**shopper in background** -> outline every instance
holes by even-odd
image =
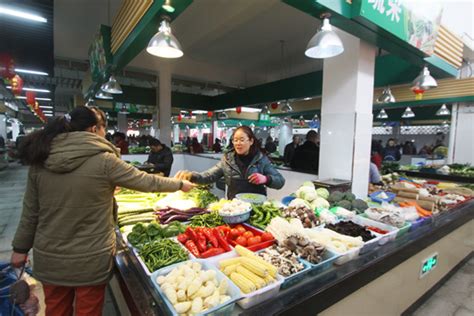
[[[316,131],[310,130],[306,136],[306,140],[304,144],[295,149],[295,152],[292,160],[290,164],[291,168],[298,171],[313,173],[317,174],[319,166],[319,152],[320,150],[318,144],[318,135]]]
[[[387,144],[383,151],[383,160],[386,161],[399,161],[401,157],[400,150],[395,141],[392,137],[387,142]]]
[[[212,147],[212,149],[215,153],[219,153],[223,151],[222,150],[221,141],[217,138],[216,138]]]
[[[190,148],[190,153],[193,154],[203,153],[204,151],[203,147],[198,141],[196,137],[195,136],[192,140],[192,142]]]
[[[206,171],[201,173],[186,171],[187,170],[180,171],[174,176],[180,179],[185,179],[200,184],[206,184],[213,183],[223,177],[227,186],[227,190],[226,195],[228,199],[233,199],[238,193],[256,193],[266,195],[266,186],[275,189],[281,189],[286,181],[282,176],[274,167],[266,156],[262,154],[257,144],[257,140],[249,127],[245,126],[241,126],[236,129],[231,139],[234,145],[234,149],[224,154],[221,160],[217,165]]]
[[[382,182],[379,170],[376,165],[372,162],[370,163],[369,172],[369,183],[372,184],[381,185],[382,183]]]
[[[33,248],[34,263],[33,276],[43,283],[47,315],[102,315],[105,288],[112,272],[115,249],[115,222],[113,197],[115,186],[122,186],[130,189],[148,192],[171,192],[179,190],[189,191],[194,185],[186,181],[165,178],[145,173],[122,161],[118,149],[105,139],[106,129],[105,115],[102,111],[83,106],[79,106],[63,117],[58,117],[51,121],[41,130],[28,135],[20,148],[20,157],[30,165],[21,218],[13,242],[12,266],[19,267],[25,264],[29,250]]]
[[[295,152],[296,148],[298,148],[300,141],[300,137],[295,135],[294,135],[291,143],[290,143],[285,146],[284,153],[284,163],[286,166],[290,166],[292,160]]]
[[[378,146],[378,142],[374,140],[372,141],[371,152],[371,162],[375,164],[379,170],[381,169],[383,160],[382,156],[379,152]]]
[[[420,150],[418,154],[421,155],[431,155],[432,153],[432,148],[429,146],[425,144]]]
[[[404,154],[402,155],[416,155],[417,151],[415,146],[413,142],[414,141],[406,141],[403,147],[402,153]]]
[[[120,149],[120,154],[124,155],[129,153],[128,147],[129,145],[127,141],[126,140],[126,136],[125,134],[120,132],[117,132],[113,135],[114,145]]]
[[[160,172],[164,174],[164,176],[168,177],[170,173],[172,167],[173,161],[173,154],[170,148],[161,143],[158,139],[152,138],[149,142],[149,144],[151,151],[146,162],[154,165],[155,172]]]
[[[268,136],[266,140],[265,147],[265,151],[269,154],[276,152],[277,148],[276,144],[273,141],[272,137],[270,136]]]
[[[4,148],[5,146],[5,140],[3,136],[1,134],[0,137],[0,148]]]

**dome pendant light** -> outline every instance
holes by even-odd
[[[151,39],[146,49],[149,54],[160,57],[165,58],[178,58],[183,56],[183,52],[180,44],[176,37],[171,33],[171,28],[166,18],[161,23],[159,28],[159,32],[154,35]]]
[[[306,56],[312,58],[328,58],[336,56],[342,53],[344,49],[342,42],[339,37],[332,29],[329,19],[330,15],[326,14],[322,16],[323,20],[322,26],[320,30],[312,37],[307,46],[305,53]]]
[[[101,90],[108,93],[115,94],[122,94],[123,92],[121,87],[113,75],[112,74],[109,78],[108,82],[104,83],[101,87]]]
[[[446,104],[443,104],[440,109],[437,110],[436,115],[437,116],[446,116],[451,114],[451,113],[447,107],[446,108]]]
[[[285,113],[293,112],[293,109],[288,101],[287,100],[285,104],[281,109],[281,111]]]
[[[223,120],[228,119],[228,116],[226,112],[224,110],[222,113],[221,111],[218,115],[218,119]]]
[[[262,107],[261,114],[266,115],[270,114],[269,113],[269,109],[267,105],[265,105]]]
[[[102,91],[100,91],[96,93],[95,97],[99,99],[102,99],[109,100],[113,99],[113,96],[109,93]]]
[[[379,113],[376,118],[379,119],[387,119],[388,117],[388,116],[385,110],[383,108]]]
[[[402,115],[402,118],[411,118],[415,117],[415,114],[410,107],[407,107]]]
[[[436,81],[430,74],[428,67],[424,66],[422,70],[418,76],[416,77],[412,83],[412,90],[416,88],[416,89],[427,90],[432,89],[437,87],[437,83]]]
[[[388,87],[384,89],[381,95],[377,98],[376,102],[380,104],[396,103],[396,100],[391,91],[390,87]]]

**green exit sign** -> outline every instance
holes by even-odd
[[[437,266],[438,262],[438,253],[435,253],[433,254],[424,260],[422,262],[420,273],[420,278],[424,277],[424,276],[430,272]]]

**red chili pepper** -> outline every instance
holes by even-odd
[[[190,239],[196,243],[198,241],[198,237],[196,233],[191,227],[187,227],[185,231],[185,233],[188,237]]]
[[[366,227],[370,230],[371,230],[380,234],[387,234],[388,232],[389,231],[383,230],[381,229],[376,227],[370,226]]]
[[[221,254],[225,252],[223,248],[211,248],[206,251],[202,253],[201,252],[200,258],[206,258],[214,256]]]
[[[195,257],[199,257],[200,255],[200,253],[195,243],[191,240],[187,240],[185,244],[185,246]]]
[[[188,242],[189,238],[185,233],[181,233],[183,234],[179,234],[177,237],[178,241],[183,244],[185,244],[187,240]]]
[[[200,252],[204,252],[208,249],[207,245],[207,241],[205,235],[202,233],[198,233],[197,236],[197,245]]]
[[[213,230],[213,234],[217,240],[220,246],[221,247],[227,252],[231,250],[231,249],[224,236],[223,237],[223,232],[217,228],[216,228],[214,229]]]
[[[213,234],[212,230],[209,228],[204,228],[202,229],[203,233],[207,239],[212,245],[214,247],[218,247],[219,245],[218,241],[214,235]]]

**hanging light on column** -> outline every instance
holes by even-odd
[[[261,113],[262,114],[266,115],[269,114],[269,110],[268,105],[264,105],[262,108]]]
[[[437,87],[437,83],[435,79],[431,76],[428,67],[424,66],[420,73],[414,80],[412,83],[412,90],[416,89],[427,90],[432,89]]]
[[[102,91],[98,91],[95,96],[96,98],[100,99],[104,99],[109,100],[113,99],[113,96],[109,93]]]
[[[91,107],[92,106],[96,106],[95,100],[94,100],[91,96],[86,103],[85,106]]]
[[[284,105],[281,109],[281,111],[286,113],[293,112],[293,109],[288,101],[286,101]]]
[[[436,115],[439,116],[446,116],[451,114],[449,110],[446,105],[447,104],[443,104],[440,108],[440,109],[437,110]]]
[[[387,119],[388,117],[388,116],[385,110],[383,108],[376,117],[378,119]]]
[[[415,117],[415,114],[410,107],[407,107],[402,115],[402,118],[411,118]]]
[[[101,89],[102,90],[105,92],[113,94],[122,94],[123,92],[121,87],[113,75],[112,74],[109,78],[108,82],[102,84]]]
[[[223,120],[228,119],[228,117],[227,113],[224,111],[220,112],[219,111],[218,118],[218,119]]]
[[[321,16],[323,19],[322,27],[310,40],[307,46],[305,53],[306,56],[312,58],[328,58],[336,56],[342,53],[344,49],[342,42],[337,34],[333,31],[329,20],[330,14],[326,14]]]
[[[159,32],[154,35],[151,39],[146,50],[149,54],[160,57],[167,58],[178,58],[183,56],[183,52],[180,44],[176,37],[172,34],[170,25],[168,20],[164,19],[161,23],[159,28]]]
[[[396,100],[391,91],[390,87],[385,87],[381,95],[376,99],[376,102],[382,104],[392,103],[396,102]]]

